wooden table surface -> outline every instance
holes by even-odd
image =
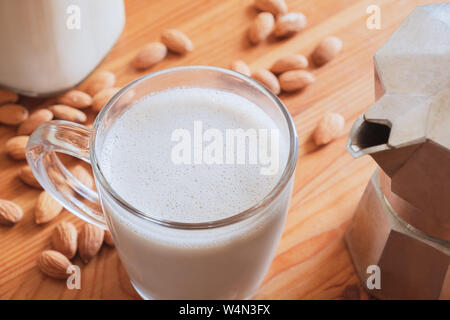
[[[312,69],[318,80],[301,93],[280,95],[295,120],[299,136],[299,158],[292,201],[284,233],[275,258],[263,284],[256,295],[256,299],[362,299],[369,298],[359,283],[343,238],[345,230],[352,216],[368,180],[375,167],[370,157],[355,160],[345,151],[346,136],[354,120],[373,103],[374,96],[372,56],[416,5],[439,1],[386,0],[286,0],[290,10],[303,12],[308,18],[308,28],[294,37],[280,41],[270,40],[256,47],[248,45],[246,30],[257,12],[251,5],[252,0],[177,0],[165,1],[125,0],[127,19],[125,29],[118,42],[99,68],[112,71],[117,75],[118,85],[123,85],[147,72],[179,65],[207,65],[227,67],[233,59],[244,59],[253,70],[263,67],[268,68],[280,56],[293,52],[309,55],[320,40],[328,35],[336,35],[343,40],[344,48],[341,54],[325,67]],[[51,247],[49,237],[54,227],[62,220],[69,220],[79,226],[81,221],[66,211],[47,225],[36,226],[33,219],[33,211],[39,191],[25,186],[17,177],[17,171],[26,161],[12,161],[4,152],[5,141],[15,135],[15,129],[0,125],[0,198],[13,200],[25,210],[24,219],[13,227],[0,227],[0,299],[134,299],[139,297],[131,286],[114,248],[106,247],[86,266],[77,257],[73,262],[82,268],[81,290],[68,290],[64,281],[53,280],[43,275],[36,266],[36,259],[41,251]],[[180,29],[192,39],[196,48],[192,53],[181,57],[171,54],[162,63],[145,72],[136,72],[130,66],[130,61],[141,47],[151,41],[158,40],[161,30],[168,27]],[[321,116],[328,111],[340,112],[346,119],[346,133],[337,141],[318,149],[311,140],[311,134]],[[381,30],[369,30],[365,24],[369,15],[365,12],[369,5],[378,5],[381,11]],[[21,103],[34,108],[43,100],[21,98]]]

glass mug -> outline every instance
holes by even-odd
[[[136,291],[145,299],[248,299],[255,294],[269,268],[282,234],[291,196],[297,157],[297,136],[293,120],[279,99],[259,83],[241,74],[221,68],[198,66],[190,66],[167,69],[146,75],[132,82],[120,90],[107,104],[98,115],[92,128],[64,121],[51,121],[43,124],[32,133],[26,149],[28,163],[40,184],[69,211],[85,221],[110,230],[121,260]],[[152,93],[178,87],[190,87],[211,88],[231,92],[243,96],[264,110],[279,127],[281,138],[286,140],[289,150],[286,163],[281,177],[272,191],[251,208],[224,219],[194,223],[179,222],[160,219],[134,208],[113,190],[103,175],[99,161],[103,144],[109,129],[120,115],[136,101]],[[93,170],[97,191],[88,188],[75,178],[61,163],[55,152],[68,154],[91,164]]]

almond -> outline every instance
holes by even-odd
[[[0,105],[2,104],[9,103],[13,103],[17,102],[19,98],[17,94],[16,93],[9,90],[4,89],[0,89]]]
[[[315,64],[319,66],[327,63],[337,56],[342,49],[343,45],[342,40],[333,36],[331,36],[326,38],[317,46],[312,55],[312,59]]]
[[[78,240],[78,246],[79,254],[83,262],[87,263],[97,254],[100,249],[104,239],[104,230],[97,227],[91,224],[85,223],[82,228]]]
[[[254,79],[260,82],[276,95],[280,93],[280,85],[275,75],[269,71],[265,69],[259,69],[252,75],[253,79]]]
[[[78,109],[64,105],[58,104],[59,105],[54,105],[48,108],[53,113],[54,117],[58,119],[76,122],[82,123],[86,121],[88,119],[87,118],[86,114],[82,111]]]
[[[69,259],[71,259],[75,256],[77,248],[77,242],[78,234],[77,230],[73,224],[69,222],[63,221],[54,229],[52,236],[52,242],[53,248],[64,255]]]
[[[192,42],[185,34],[178,30],[174,29],[167,29],[162,32],[161,36],[161,40],[167,47],[171,51],[177,53],[184,54],[193,50],[194,46]]]
[[[29,136],[16,136],[7,140],[5,148],[7,153],[14,159],[19,160],[25,159],[26,158],[25,151]]]
[[[11,201],[5,200],[1,200],[0,198],[0,224],[10,226],[15,224],[21,220],[23,216],[23,211],[18,205]]]
[[[105,231],[104,236],[104,241],[108,246],[113,247],[115,246],[111,233],[109,231]]]
[[[46,223],[50,221],[60,214],[63,208],[61,204],[52,197],[47,191],[43,191],[39,196],[35,209],[35,220],[36,224],[41,224]]]
[[[289,54],[279,59],[272,65],[271,70],[273,73],[278,74],[288,71],[303,69],[304,69],[308,67],[308,59],[304,56],[300,54]]]
[[[244,61],[240,60],[236,60],[231,63],[230,69],[234,71],[238,72],[245,75],[249,77],[251,76],[251,72],[249,67],[248,66]]]
[[[34,112],[18,127],[17,134],[20,135],[28,135],[32,133],[38,126],[45,122],[49,121],[53,119],[53,114],[50,110],[46,109],[41,109]]]
[[[19,176],[20,180],[29,186],[40,189],[42,189],[42,187],[37,180],[33,174],[32,170],[31,169],[28,165],[26,165],[21,168],[20,168],[18,176]]]
[[[275,26],[274,33],[277,37],[281,37],[290,36],[298,32],[299,32],[305,28],[307,24],[307,20],[305,16],[301,13],[297,12],[291,12],[278,17]]]
[[[69,194],[73,194],[74,192],[71,186],[68,185],[64,173],[62,173],[59,167],[58,168],[55,164],[51,164],[46,168],[47,170],[47,174],[50,181],[53,184],[62,192]]]
[[[256,45],[267,38],[271,33],[274,27],[274,22],[275,24],[274,18],[272,14],[268,12],[259,13],[252,23],[249,29],[248,34],[249,39],[251,43]]]
[[[281,89],[286,92],[290,92],[299,90],[311,84],[316,80],[313,74],[307,71],[303,70],[295,70],[293,71],[288,71],[280,75],[279,80]]]
[[[108,71],[100,71],[95,73],[83,84],[83,88],[85,88],[85,92],[92,97],[99,92],[104,89],[109,88],[114,86],[116,79],[115,75],[112,72]]]
[[[94,96],[92,102],[92,108],[95,112],[99,112],[106,104],[106,103],[121,89],[113,87],[115,88],[108,88],[101,91]]]
[[[271,13],[275,15],[288,13],[288,9],[286,4],[284,0],[255,0],[254,5],[256,8],[262,11],[266,11]]]
[[[114,108],[114,111],[120,114],[121,114],[122,111],[133,102],[135,101],[136,90],[132,89],[128,89],[128,91],[127,91],[121,95],[119,99],[116,101],[117,107],[118,108]]]
[[[153,42],[146,45],[135,57],[132,61],[132,66],[135,68],[140,70],[149,68],[155,65],[161,61],[166,57],[167,53],[167,47],[163,43],[157,42]]]
[[[89,107],[92,103],[92,99],[90,95],[86,93],[79,90],[71,90],[62,95],[58,97],[57,101],[58,103],[76,108],[81,109]]]
[[[8,125],[17,125],[21,123],[27,119],[29,114],[28,110],[24,107],[22,105],[16,104],[7,104],[0,106],[0,123]]]
[[[72,172],[73,176],[77,179],[84,185],[89,188],[93,188],[94,186],[94,181],[91,175],[87,169],[80,165],[76,165],[71,172]]]
[[[328,113],[321,119],[313,134],[313,138],[316,145],[320,146],[326,144],[339,137],[343,132],[345,124],[345,120],[343,116],[337,113]]]
[[[48,276],[52,278],[59,279],[64,279],[68,278],[69,274],[67,272],[68,268],[73,265],[68,258],[61,253],[57,251],[53,250],[46,250],[41,253],[38,259],[38,265],[41,271]]]

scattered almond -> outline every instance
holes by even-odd
[[[328,113],[321,119],[313,134],[313,138],[316,145],[320,146],[326,144],[339,137],[343,132],[345,124],[345,120],[343,116],[337,113]]]
[[[0,89],[0,105],[2,104],[9,103],[13,103],[17,102],[19,98],[17,94],[15,92],[8,90],[4,89]]]
[[[58,104],[59,105],[54,105],[48,108],[53,113],[54,117],[58,119],[76,122],[82,123],[86,121],[88,119],[87,118],[86,114],[82,111],[78,109],[64,105]]]
[[[47,191],[44,191],[39,195],[35,210],[35,220],[36,224],[41,224],[46,223],[50,221],[60,214],[63,208],[61,204],[52,197]]]
[[[302,89],[311,84],[316,80],[313,74],[307,71],[303,70],[294,70],[292,71],[288,71],[281,74],[279,78],[280,86],[283,91],[288,92],[296,91]]]
[[[97,93],[104,89],[109,88],[114,86],[116,79],[115,75],[112,72],[108,71],[100,71],[98,72],[93,74],[86,82],[83,87],[85,87],[85,92],[92,97]]]
[[[28,136],[22,135],[24,136],[17,136],[13,137],[8,140],[7,140],[5,148],[7,153],[14,159],[17,160],[21,160],[26,158],[25,151],[29,136]]]
[[[136,90],[132,89],[130,89],[123,94],[120,97],[116,102],[116,107],[114,111],[120,113],[135,100]]]
[[[71,259],[75,256],[77,248],[77,243],[78,233],[76,228],[73,224],[69,222],[63,221],[54,229],[52,236],[52,242],[53,248],[64,255],[69,259]]]
[[[93,97],[92,102],[92,110],[96,112],[99,112],[103,107],[120,89],[118,88],[112,87],[114,88],[108,88],[103,90],[99,92]]]
[[[248,34],[249,39],[251,43],[256,45],[267,38],[271,33],[274,27],[275,22],[274,18],[272,14],[268,12],[259,13],[252,23],[249,29]]]
[[[333,36],[331,36],[326,38],[319,44],[315,50],[312,55],[312,59],[315,64],[319,66],[327,63],[337,56],[342,49],[343,45],[342,40]]]
[[[274,33],[277,37],[281,37],[290,36],[298,32],[299,32],[305,28],[307,24],[307,20],[305,16],[301,13],[297,12],[292,12],[279,16],[275,24]]]
[[[92,99],[90,95],[86,93],[79,90],[71,90],[58,97],[57,101],[58,103],[76,108],[81,109],[89,107],[92,103]]]
[[[38,126],[45,122],[49,121],[53,119],[53,114],[50,110],[46,109],[41,109],[34,112],[18,127],[17,134],[20,135],[28,135],[32,133]]]
[[[79,180],[82,184],[89,188],[93,188],[94,186],[94,182],[93,178],[87,169],[80,165],[76,165],[71,172],[72,172],[73,176]]]
[[[236,60],[232,62],[230,67],[231,69],[232,70],[240,73],[245,75],[249,77],[251,76],[251,72],[249,67],[248,66],[244,61],[240,60]]]
[[[21,220],[23,216],[23,211],[18,205],[11,201],[5,200],[1,200],[0,198],[0,224],[10,226],[15,224]]]
[[[52,278],[59,279],[64,279],[68,278],[69,274],[67,272],[68,268],[73,265],[68,258],[60,252],[53,250],[46,250],[41,253],[38,259],[38,265],[41,271],[48,276]]]
[[[162,32],[161,36],[161,40],[167,47],[171,51],[177,53],[184,54],[193,50],[194,46],[192,42],[185,34],[178,30],[174,29],[167,29]]]
[[[39,183],[33,174],[31,168],[27,165],[26,165],[21,168],[20,168],[18,176],[19,176],[20,180],[29,186],[40,189],[42,189],[41,185]]]
[[[28,110],[23,106],[18,104],[6,104],[1,106],[0,107],[0,123],[8,125],[17,125],[21,123],[27,119],[29,114]]]
[[[140,70],[149,68],[155,65],[161,61],[166,57],[167,53],[167,47],[163,43],[157,42],[153,42],[146,45],[135,57],[132,61],[132,66],[135,68]]]
[[[105,231],[104,236],[104,241],[108,246],[113,247],[115,246],[111,233],[109,231]]]
[[[104,230],[97,227],[89,223],[85,223],[82,228],[78,238],[78,246],[79,254],[83,262],[87,263],[97,254],[100,249],[104,239]]]
[[[276,95],[280,94],[280,84],[276,76],[271,72],[265,69],[259,69],[252,75],[253,79],[254,79],[260,82]]]
[[[286,4],[284,0],[255,0],[254,5],[256,8],[262,11],[266,11],[271,13],[275,15],[288,13],[288,9]]]
[[[62,172],[61,171],[56,165],[52,164],[50,164],[47,168],[47,174],[49,179],[51,183],[55,185],[58,189],[68,193],[73,191],[73,189],[66,183],[66,179]]]
[[[272,65],[271,70],[274,74],[278,74],[289,71],[295,70],[304,69],[308,67],[308,59],[304,56],[300,54],[289,54],[279,59]]]

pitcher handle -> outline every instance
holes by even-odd
[[[107,229],[101,208],[99,197],[97,192],[89,188],[73,176],[57,157],[56,152],[64,153],[80,159],[90,164],[89,153],[89,148],[90,130],[86,127],[82,125],[66,121],[50,121],[41,125],[34,131],[30,137],[26,147],[26,157],[29,165],[35,177],[40,184],[46,191],[69,211],[80,218],[101,228]]]

